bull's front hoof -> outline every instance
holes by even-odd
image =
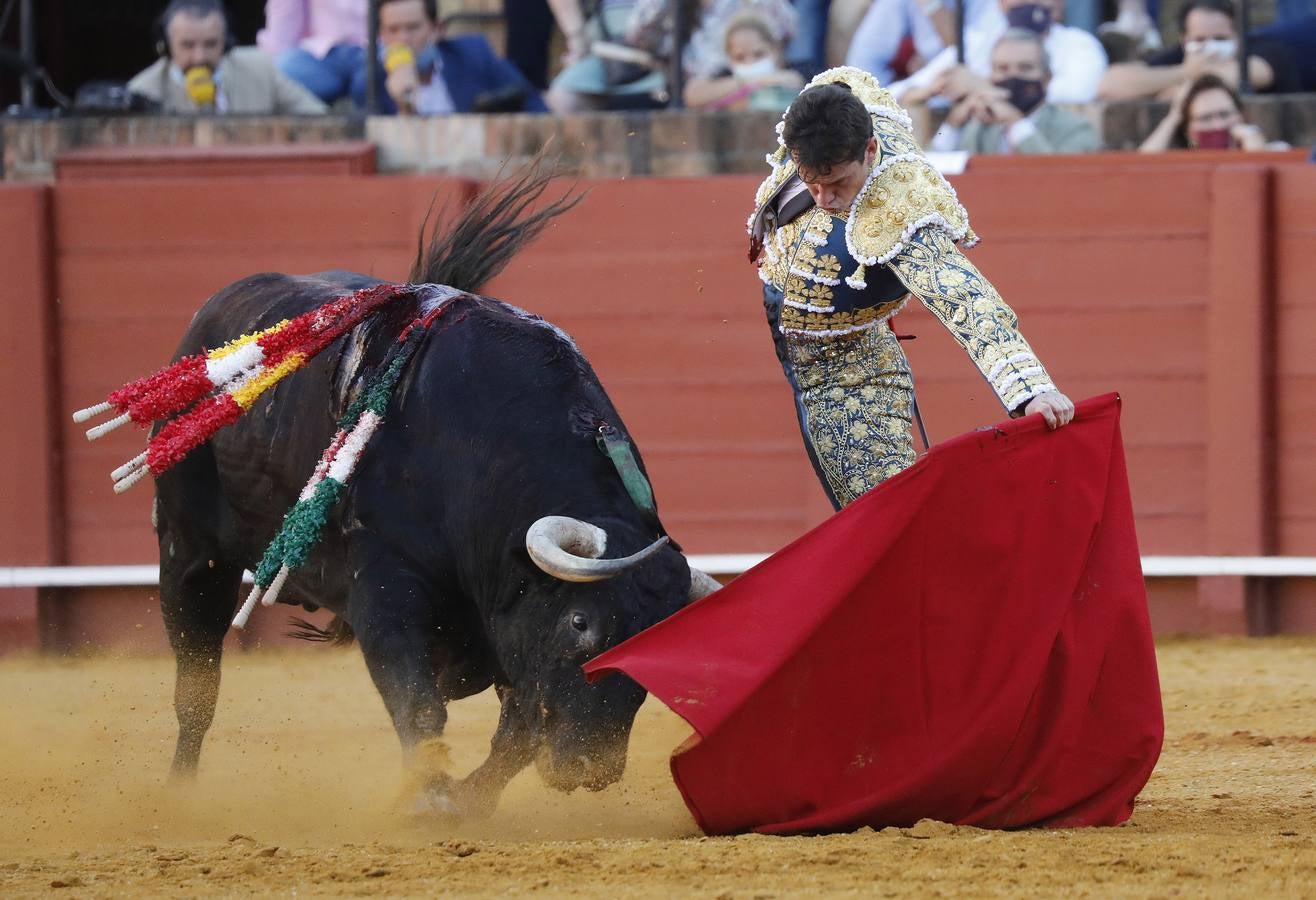
[[[457,818],[462,817],[460,806],[453,796],[453,790],[457,784],[452,778],[446,778],[442,782],[427,784],[414,796],[409,811],[414,816],[436,816],[448,818]]]
[[[410,811],[412,815],[467,820],[486,819],[492,814],[497,804],[484,793],[474,790],[465,783],[446,778],[431,780],[418,791],[411,802]]]
[[[450,753],[445,743],[437,737],[420,743],[409,750],[409,774],[403,795],[403,808],[413,815],[424,816],[456,817],[460,815],[459,803],[453,796],[460,783],[448,773],[451,763]]]

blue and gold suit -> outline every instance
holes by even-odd
[[[759,189],[749,231],[763,246],[759,260],[765,307],[779,358],[795,392],[798,417],[808,453],[833,504],[838,509],[915,462],[911,431],[913,386],[908,363],[887,322],[912,295],[918,297],[966,351],[1010,414],[1019,415],[1030,399],[1056,387],[1020,332],[1015,314],[955,244],[977,242],[951,186],[924,158],[907,115],[869,73],[846,67],[823,72],[810,83],[843,82],[863,101],[873,122],[878,151],[868,178],[846,215],[835,215],[810,204],[796,215],[801,184],[784,145],[767,158],[774,170]]]

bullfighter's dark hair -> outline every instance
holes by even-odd
[[[422,0],[424,10],[430,22],[437,22],[439,17],[438,0]],[[390,3],[401,2],[405,0],[378,0],[378,8],[381,9]]]
[[[1180,9],[1178,15],[1178,23],[1180,34],[1184,32],[1188,15],[1195,10],[1202,10],[1220,13],[1229,17],[1232,22],[1236,13],[1234,3],[1230,0],[1187,0]]]
[[[500,272],[517,253],[537,236],[550,221],[573,208],[583,198],[582,194],[568,194],[542,207],[538,202],[554,176],[541,154],[518,175],[509,179],[498,179],[483,190],[467,205],[449,214],[446,207],[435,216],[433,206],[420,227],[417,254],[408,279],[413,283],[445,284],[463,291],[478,293],[481,287]],[[440,227],[443,219],[452,220],[448,227]]]
[[[835,165],[862,160],[869,140],[873,133],[872,122],[863,104],[845,84],[827,83],[807,89],[792,102],[785,116],[782,138],[784,143],[799,167],[824,175]]]

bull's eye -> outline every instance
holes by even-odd
[[[574,613],[571,618],[571,624],[574,629],[581,632],[587,631],[589,627],[588,621],[584,615],[580,613]]]

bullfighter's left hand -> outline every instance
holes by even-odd
[[[1065,395],[1057,391],[1051,391],[1038,395],[1030,400],[1024,410],[1025,416],[1036,413],[1042,415],[1049,428],[1053,430],[1067,424],[1072,420],[1075,410],[1073,402]]]

